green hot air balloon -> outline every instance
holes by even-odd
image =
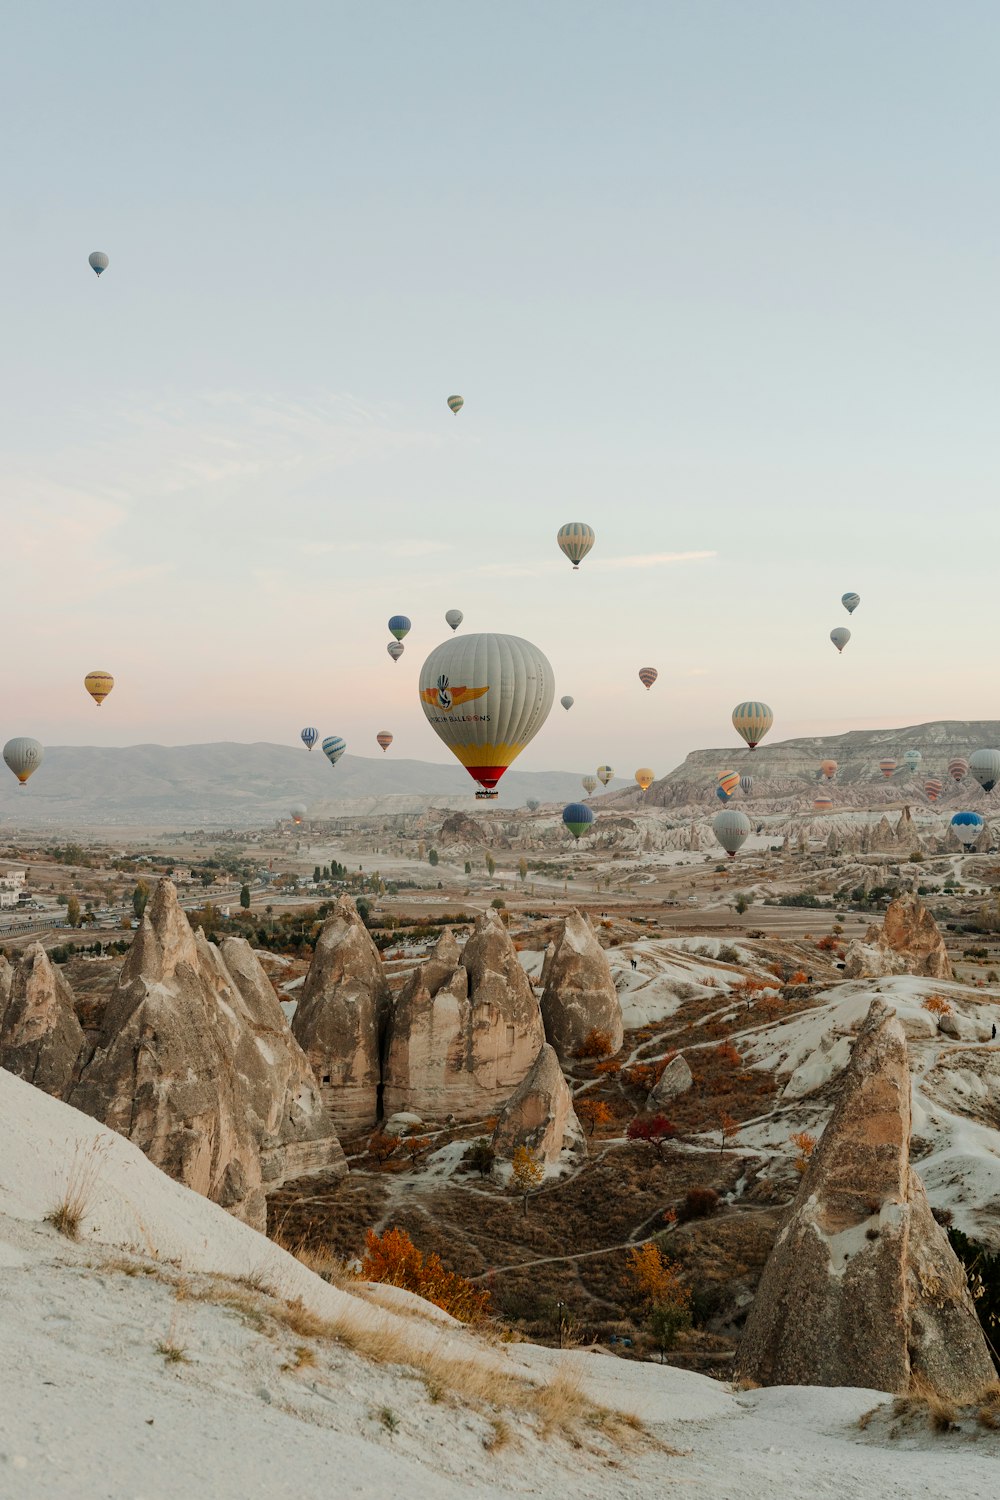
[[[571,803],[564,808],[562,816],[564,824],[576,840],[589,830],[595,820],[595,815],[592,809],[583,803]]]
[[[557,542],[562,552],[572,563],[574,570],[578,569],[580,563],[594,546],[595,535],[591,527],[584,523],[576,522],[563,525],[557,534]]]
[[[447,404],[452,413],[457,415],[464,405],[464,398],[460,395],[455,394],[447,397]]]

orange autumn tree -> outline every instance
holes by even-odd
[[[379,1236],[373,1229],[366,1232],[366,1248],[360,1271],[361,1279],[400,1287],[425,1298],[464,1323],[477,1323],[489,1312],[489,1293],[473,1285],[468,1279],[446,1269],[435,1252],[425,1257],[405,1231],[394,1226]]]
[[[588,1134],[592,1136],[596,1126],[610,1123],[613,1117],[608,1104],[601,1100],[584,1100],[576,1104],[575,1108],[578,1117],[588,1128]]]

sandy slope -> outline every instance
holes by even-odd
[[[0,1071],[0,1350],[5,1376],[0,1412],[0,1496],[83,1500],[190,1500],[205,1496],[271,1500],[320,1494],[441,1500],[514,1494],[647,1497],[676,1482],[680,1493],[717,1500],[773,1497],[940,1496],[958,1491],[973,1500],[995,1495],[1000,1437],[891,1441],[856,1429],[857,1416],[879,1400],[873,1392],[778,1390],[736,1394],[696,1374],[579,1351],[565,1353],[529,1346],[489,1347],[455,1326],[411,1314],[417,1299],[398,1298],[411,1315],[400,1318],[328,1286],[260,1236],[161,1175],[128,1142]],[[602,1404],[641,1415],[655,1437],[685,1451],[676,1458],[647,1442],[629,1453],[573,1448],[555,1436],[543,1439],[514,1419],[511,1440],[494,1452],[489,1416],[447,1399],[432,1401],[423,1382],[402,1366],[372,1365],[340,1345],[318,1345],[315,1364],[293,1369],[301,1337],[263,1333],[225,1308],[176,1293],[204,1285],[207,1270],[235,1275],[257,1271],[323,1313],[395,1328],[424,1342],[444,1341],[461,1355],[544,1382],[560,1366],[580,1369],[586,1389]],[[73,1245],[43,1221],[79,1152],[101,1163],[83,1241]],[[183,1348],[185,1361],[169,1365],[155,1347],[162,1342]]]

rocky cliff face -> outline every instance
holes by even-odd
[[[84,1035],[75,1013],[72,994],[59,971],[53,966],[41,945],[35,942],[24,952],[14,969],[5,964],[6,974],[0,972],[0,1066],[56,1097],[65,1098],[73,1080],[77,1062],[84,1044]]]
[[[910,1086],[905,1035],[898,1020],[880,1001],[874,1001],[857,1037],[831,1119],[812,1157],[789,1216],[765,1268],[737,1356],[736,1375],[766,1384],[807,1384],[862,1387],[898,1393],[918,1379],[947,1399],[970,1400],[996,1377],[966,1284],[964,1271],[930,1211],[923,1185],[909,1164]]]
[[[572,1097],[553,1047],[544,1045],[530,1070],[500,1112],[493,1136],[493,1146],[499,1159],[510,1161],[518,1148],[526,1148],[539,1161],[548,1166],[562,1162],[571,1163],[586,1155],[586,1142],[573,1106]]]
[[[161,881],[151,899],[106,1011],[97,1043],[68,1101],[134,1141],[162,1170],[259,1229],[265,1228],[265,1179],[276,1182],[304,1167],[346,1171],[339,1145],[322,1111],[304,1059],[292,1040],[275,997],[272,1010],[257,975],[240,948],[229,952],[240,973],[235,979],[217,949],[191,930],[170,881]]]
[[[379,954],[352,901],[343,895],[322,929],[291,1027],[319,1080],[324,1101],[339,1132],[352,1135],[373,1128],[377,1120],[380,1073],[380,1038],[389,1009],[389,991]]]
[[[889,904],[881,927],[875,924],[869,927],[863,943],[854,942],[849,945],[845,957],[845,978],[873,977],[906,972],[950,981],[954,976],[945,944],[933,916],[915,894],[905,893]]]
[[[505,1102],[531,1068],[545,1040],[538,1004],[506,929],[496,912],[491,911],[479,918],[457,965],[451,965],[458,952],[450,933],[443,936],[430,960],[413,972],[390,1018],[384,1074],[384,1114],[410,1110],[430,1120],[452,1115],[461,1120],[483,1118]]]
[[[623,1039],[623,1023],[621,1007],[607,959],[588,918],[574,909],[565,919],[551,955],[547,955],[543,974],[544,986],[541,1007],[546,1036],[561,1061],[566,1062],[576,1055],[582,1042],[594,1030],[605,1032],[610,1040],[610,1056],[620,1051]]]

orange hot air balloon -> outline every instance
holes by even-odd
[[[389,731],[381,730],[376,736],[376,741],[384,753],[392,743],[394,736]]]
[[[895,771],[898,767],[895,760],[887,758],[880,761],[879,766],[880,771],[887,780],[892,778]]]
[[[925,781],[924,787],[925,793],[931,803],[935,802],[941,794],[943,790],[943,784],[938,778],[931,778]]]
[[[635,780],[644,794],[655,779],[655,774],[653,770],[649,768],[639,768],[635,773]]]
[[[114,679],[111,674],[103,671],[91,671],[84,677],[84,685],[86,690],[94,700],[99,708],[104,700],[110,693],[114,686]]]
[[[718,785],[725,794],[727,798],[731,796],[740,782],[740,776],[738,772],[734,771],[726,771],[718,777]]]
[[[640,682],[649,690],[658,678],[658,670],[652,667],[644,667],[639,670],[638,674]]]
[[[829,780],[833,778],[838,768],[838,761],[829,759],[820,763],[820,769],[825,778]]]

